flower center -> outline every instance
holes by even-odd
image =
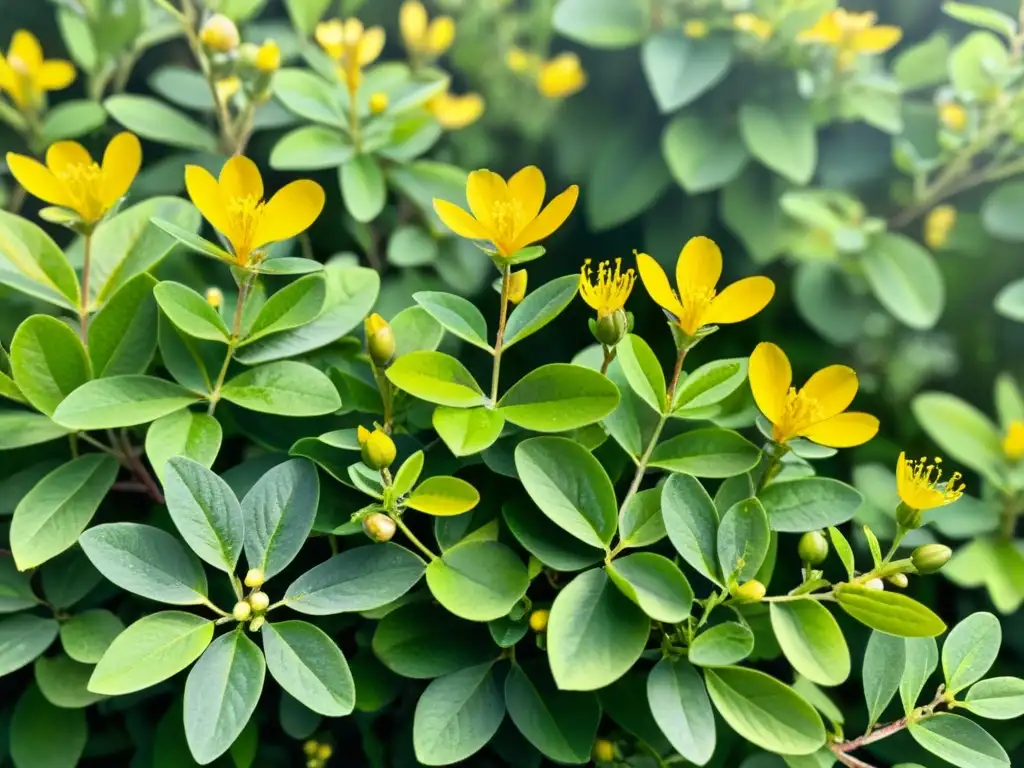
[[[100,197],[101,185],[101,169],[97,163],[93,162],[88,164],[81,163],[67,165],[56,174],[63,183],[65,188],[72,200],[72,207],[83,219],[93,222],[98,220],[103,214],[103,205]]]
[[[599,318],[613,314],[622,308],[632,289],[635,278],[634,269],[628,269],[622,274],[621,267],[622,258],[617,258],[613,270],[610,261],[599,262],[597,280],[593,281],[593,271],[590,267],[591,259],[586,259],[581,270],[581,281],[580,286],[582,297],[587,304],[596,310]]]
[[[265,203],[253,194],[242,197],[233,197],[228,204],[228,212],[232,222],[232,230],[230,240],[238,260],[243,263],[247,262],[255,237],[256,231],[263,214]]]
[[[916,461],[906,461],[905,489],[917,502],[909,505],[919,509],[925,509],[950,503],[960,498],[966,485],[960,482],[962,475],[955,471],[946,482],[942,483],[941,457],[935,457],[933,463],[928,463],[926,456]]]
[[[493,202],[491,208],[491,217],[493,230],[498,240],[495,244],[499,250],[508,255],[505,251],[513,242],[517,233],[517,227],[522,215],[522,206],[518,200],[512,199],[510,200],[501,200]]]
[[[679,324],[683,331],[692,336],[696,333],[703,324],[703,319],[716,293],[714,287],[700,287],[689,285],[681,285],[679,297],[683,312],[679,319]]]
[[[790,387],[787,393],[782,419],[774,428],[776,440],[780,442],[795,436],[808,427],[822,420],[822,412],[818,401],[808,396],[794,387]]]

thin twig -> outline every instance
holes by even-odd
[[[492,374],[491,397],[491,402],[496,403],[498,399],[500,372],[500,365],[503,346],[509,299],[511,267],[507,264],[502,267],[502,285],[501,290],[499,320],[493,354],[494,358]]]

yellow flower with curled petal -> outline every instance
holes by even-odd
[[[537,77],[537,87],[541,94],[548,98],[556,99],[570,96],[581,90],[587,84],[587,75],[581,64],[578,56],[570,51],[559,55],[552,59],[541,64]]]
[[[44,60],[41,46],[37,38],[29,31],[21,29],[14,33],[6,56],[0,54],[0,91],[5,92],[17,108],[25,113],[38,111],[46,92],[66,88],[74,82],[76,73],[71,62],[63,60]]]
[[[1014,420],[1008,426],[1002,445],[1004,453],[1010,461],[1019,461],[1024,459],[1024,421]]]
[[[50,204],[73,211],[86,226],[90,227],[96,223],[126,194],[140,167],[142,158],[140,141],[131,132],[122,132],[113,138],[106,147],[101,163],[95,162],[83,146],[73,141],[58,141],[47,149],[45,165],[30,157],[8,152],[5,158],[12,174],[29,193]]]
[[[579,291],[583,301],[597,312],[598,319],[612,315],[622,309],[632,290],[635,280],[635,272],[631,267],[622,273],[621,266],[622,258],[616,258],[614,270],[608,261],[599,262],[597,277],[594,281],[591,259],[586,259],[580,273]]]
[[[773,426],[773,439],[781,444],[798,437],[804,437],[822,445],[837,448],[853,447],[867,442],[878,432],[879,420],[868,413],[846,412],[858,389],[858,379],[854,370],[844,365],[832,365],[816,371],[799,390],[792,386],[792,368],[783,350],[771,342],[762,342],[756,347],[749,360],[748,376],[756,404]]]
[[[339,66],[339,71],[351,94],[356,93],[361,82],[363,69],[377,59],[384,47],[385,33],[382,27],[376,26],[365,28],[360,20],[353,17],[345,20],[335,19],[319,23],[315,31],[315,40]]]
[[[462,129],[475,122],[481,117],[485,109],[485,103],[483,97],[476,93],[469,93],[457,95],[444,91],[432,97],[426,102],[425,107],[434,117],[442,128],[451,131]]]
[[[542,209],[546,188],[544,176],[536,166],[526,166],[506,181],[498,174],[485,169],[471,172],[468,177],[466,195],[472,214],[451,202],[434,198],[434,209],[443,222],[458,235],[466,238],[490,242],[501,257],[508,257],[520,250],[549,236],[562,225],[574,208],[578,198],[578,186],[572,185],[555,197]]]
[[[818,43],[828,45],[836,49],[839,68],[843,70],[851,68],[859,55],[884,53],[896,45],[902,37],[902,29],[896,26],[886,25],[874,26],[878,16],[873,12],[854,13],[838,8],[825,14],[811,27],[799,33],[797,40],[806,43]]]
[[[247,157],[236,155],[226,161],[217,179],[202,166],[188,165],[185,170],[185,182],[190,198],[206,219],[229,243],[238,265],[250,265],[253,253],[266,245],[293,237],[307,229],[318,217],[324,205],[324,193],[319,184],[308,179],[290,182],[265,202],[262,177],[255,163]]]
[[[454,41],[456,29],[454,20],[449,16],[439,16],[429,21],[426,9],[419,0],[406,0],[402,5],[399,12],[399,27],[407,51],[414,57],[422,56],[437,57],[443,55],[450,47]]]
[[[936,249],[941,248],[947,241],[950,233],[956,223],[957,217],[957,209],[948,203],[934,207],[928,214],[924,223],[924,239],[929,248]]]
[[[716,292],[722,269],[722,255],[718,246],[710,238],[699,236],[690,239],[681,250],[676,265],[676,291],[672,288],[664,271],[655,259],[643,252],[636,256],[641,279],[646,289],[655,302],[673,316],[675,324],[689,337],[694,337],[703,326],[741,322],[760,312],[771,300],[774,294],[774,284],[768,277],[758,276],[744,278],[723,289],[720,293]]]
[[[745,13],[739,13],[733,16],[732,22],[735,29],[752,35],[763,41],[768,39],[774,34],[774,27],[772,23],[752,13],[747,12]]]
[[[929,464],[925,456],[916,461],[906,459],[905,453],[901,452],[898,459],[896,474],[898,495],[904,504],[914,510],[922,511],[947,505],[957,500],[962,496],[965,484],[960,482],[962,475],[955,471],[946,482],[942,483],[941,458],[937,457]]]

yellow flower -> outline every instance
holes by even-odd
[[[559,55],[552,59],[541,64],[537,80],[537,85],[541,94],[548,98],[563,98],[574,94],[581,90],[587,83],[587,75],[582,67],[578,56],[570,51]]]
[[[598,319],[612,315],[623,307],[631,292],[635,279],[634,269],[630,268],[623,273],[621,269],[622,258],[616,258],[614,271],[607,260],[599,263],[597,280],[593,281],[593,271],[590,267],[591,259],[586,259],[581,270],[579,288],[580,294],[584,301],[597,312]]]
[[[288,239],[307,229],[318,217],[324,205],[324,193],[319,184],[308,179],[290,182],[265,203],[262,177],[255,163],[247,157],[236,155],[226,161],[217,179],[202,166],[188,165],[185,172],[186,187],[193,202],[207,220],[229,242],[238,265],[248,265],[253,252],[270,243]]]
[[[878,432],[879,420],[868,413],[846,412],[858,389],[858,379],[853,369],[842,365],[829,366],[814,373],[800,390],[792,386],[792,371],[788,358],[778,346],[769,342],[762,342],[756,347],[749,360],[748,376],[756,404],[773,426],[773,439],[780,444],[797,437],[804,437],[826,446],[837,448],[853,447],[869,441]]]
[[[431,112],[442,128],[450,131],[459,130],[477,121],[484,112],[485,104],[482,96],[476,93],[468,93],[461,95],[450,94],[446,91],[438,94],[428,100],[425,106]]]
[[[887,25],[875,26],[877,18],[875,12],[852,13],[838,7],[821,17],[815,25],[799,33],[797,40],[801,42],[825,44],[837,49],[839,69],[849,69],[854,63],[858,55],[883,53],[897,44],[903,35],[900,27]]]
[[[364,462],[368,467],[375,470],[386,469],[393,463],[396,457],[397,449],[391,437],[378,426],[372,432],[359,424],[357,428],[357,439],[361,447],[361,455]]]
[[[133,133],[123,132],[113,138],[106,147],[101,164],[94,162],[88,151],[75,141],[62,141],[52,144],[46,152],[46,166],[30,157],[8,152],[6,158],[12,174],[28,192],[47,203],[74,211],[85,225],[95,224],[126,194],[141,165],[141,147],[138,139]]]
[[[694,19],[684,22],[683,31],[686,36],[695,39],[705,38],[709,33],[709,27],[706,21]]]
[[[66,60],[44,60],[40,43],[32,33],[26,30],[18,30],[14,33],[6,57],[0,54],[0,91],[6,92],[17,107],[23,111],[37,111],[46,92],[67,88],[76,78],[74,66]]]
[[[237,94],[241,87],[241,81],[239,77],[235,76],[230,76],[216,81],[216,88],[218,93],[218,97],[223,101],[227,101]]]
[[[947,242],[949,234],[955,225],[957,218],[957,212],[955,206],[945,204],[934,207],[928,214],[924,224],[924,239],[926,244],[933,249],[941,248]]]
[[[519,171],[506,182],[501,176],[488,170],[475,170],[468,175],[466,194],[471,214],[453,203],[434,198],[434,209],[443,222],[458,235],[469,239],[489,241],[501,257],[508,257],[520,250],[549,236],[562,225],[574,208],[578,197],[578,186],[572,185],[554,198],[541,210],[547,186],[542,172],[534,166],[527,166]]]
[[[355,94],[361,81],[362,69],[377,59],[384,47],[385,33],[381,26],[365,27],[356,17],[345,20],[335,19],[317,24],[315,32],[316,41],[339,66],[339,70],[346,83],[350,93]]]
[[[526,268],[512,272],[510,275],[509,289],[507,298],[512,304],[517,305],[524,299],[527,291],[528,275]]]
[[[766,40],[770,38],[774,31],[774,27],[772,23],[752,13],[739,13],[734,16],[732,20],[734,28],[740,31],[748,33],[756,37],[761,40]]]
[[[199,35],[201,41],[209,49],[222,53],[230,52],[240,45],[240,37],[238,29],[232,20],[226,16],[218,13],[210,17],[201,28]]]
[[[965,486],[960,480],[962,476],[959,472],[954,472],[947,482],[940,485],[942,475],[941,458],[936,457],[933,464],[927,464],[927,458],[923,457],[917,461],[908,461],[904,452],[900,452],[896,472],[898,493],[902,503],[914,510],[922,511],[946,505],[955,501],[961,497]]]
[[[280,49],[276,42],[272,40],[267,40],[259,47],[256,57],[255,62],[257,70],[264,74],[271,74],[277,71],[281,65],[281,54]]]
[[[966,126],[968,118],[966,109],[960,104],[954,101],[950,101],[942,104],[939,108],[938,113],[940,122],[947,128],[955,132],[961,132]]]
[[[435,58],[445,53],[453,43],[456,31],[454,20],[448,16],[440,16],[429,22],[427,12],[422,3],[417,0],[406,0],[400,8],[399,19],[400,30],[406,49],[413,55],[427,55]]]
[[[597,739],[594,744],[592,750],[592,757],[597,762],[609,762],[614,760],[616,756],[616,750],[614,745],[611,741],[604,739]]]
[[[699,236],[690,239],[680,252],[676,266],[676,291],[673,290],[663,269],[651,256],[643,253],[636,255],[641,279],[651,298],[675,318],[675,322],[686,335],[692,338],[702,326],[741,322],[760,312],[774,296],[774,284],[768,277],[756,276],[742,279],[717,293],[716,288],[722,272],[722,256],[719,248],[710,238]]]
[[[518,73],[523,73],[539,64],[536,54],[528,52],[514,45],[507,51],[505,59],[506,65],[511,71]]]
[[[204,296],[208,304],[212,307],[216,309],[221,307],[223,303],[224,297],[222,290],[217,287],[208,287],[205,292]]]
[[[383,112],[387,109],[389,101],[387,93],[383,92],[375,92],[370,96],[369,103],[369,107],[372,114],[379,114]]]
[[[1024,458],[1024,421],[1014,420],[1009,425],[1005,436],[1003,440],[1003,450],[1008,459],[1014,461],[1018,461]]]

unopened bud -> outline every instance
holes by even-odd
[[[249,595],[248,601],[255,613],[260,614],[264,613],[268,608],[270,604],[269,596],[265,592],[257,591]]]
[[[386,515],[381,513],[375,513],[363,519],[362,526],[364,533],[372,540],[378,542],[386,542],[392,539],[396,530],[396,525],[393,519]]]
[[[918,573],[925,574],[933,573],[941,569],[949,560],[953,551],[947,546],[939,544],[928,544],[916,548],[911,555],[911,560]]]
[[[733,596],[738,599],[745,602],[757,602],[763,599],[766,593],[766,586],[756,579],[752,579],[741,585],[736,584],[731,587],[730,591]]]
[[[242,622],[248,620],[252,614],[252,607],[248,602],[240,601],[233,606],[232,615],[236,621]]]
[[[249,625],[249,632],[255,632],[260,630],[264,624],[265,620],[264,616],[260,615],[253,618]]]
[[[526,268],[511,273],[510,278],[508,294],[508,300],[513,304],[519,304],[526,295],[528,276]]]
[[[810,565],[820,565],[827,558],[829,551],[828,539],[819,531],[811,531],[804,534],[801,538],[798,545],[798,553],[802,561]]]
[[[870,589],[880,591],[884,591],[884,585],[883,581],[879,578],[874,578],[862,584],[864,587]]]
[[[908,577],[903,573],[899,573],[888,576],[886,580],[891,584],[901,589],[905,589],[909,583]]]
[[[208,287],[205,292],[205,298],[208,304],[213,308],[218,309],[222,306],[224,297],[223,292],[218,287]]]
[[[316,756],[321,760],[326,760],[330,758],[333,753],[332,747],[328,744],[320,744],[317,750]]]
[[[550,611],[546,609],[539,609],[534,611],[530,614],[529,621],[529,625],[532,630],[538,633],[546,631],[550,615]]]
[[[307,756],[312,757],[316,755],[319,748],[319,743],[314,740],[307,740],[303,745],[303,751]]]
[[[392,464],[396,456],[397,450],[392,438],[379,428],[375,428],[372,433],[360,425],[357,430],[357,437],[361,447],[362,459],[367,466],[375,470],[386,469]]]
[[[369,107],[372,114],[376,115],[384,112],[387,108],[389,104],[389,99],[387,94],[383,92],[373,92],[369,99]]]
[[[260,47],[254,43],[248,42],[242,44],[239,48],[237,54],[238,60],[242,67],[251,70],[257,68],[257,62],[260,52]]]
[[[599,342],[609,347],[614,347],[622,340],[628,331],[628,317],[623,309],[618,309],[614,313],[599,317],[596,322],[594,335]]]
[[[902,502],[897,506],[896,515],[896,520],[898,525],[905,530],[914,530],[921,526],[923,515],[923,511],[912,508]]]
[[[259,48],[255,57],[255,65],[257,70],[264,74],[271,74],[277,71],[281,65],[281,54],[280,49],[276,42],[272,40],[266,40]]]
[[[259,568],[252,568],[247,571],[244,581],[245,586],[252,588],[257,588],[263,585],[265,578],[263,570]]]
[[[374,364],[379,367],[384,367],[391,363],[395,353],[396,345],[394,333],[390,325],[378,313],[374,313],[365,318],[364,325],[368,352]]]
[[[210,50],[222,53],[227,53],[237,48],[240,42],[239,32],[233,21],[223,14],[215,14],[206,21],[200,31],[200,41]]]
[[[616,752],[614,744],[610,741],[606,739],[597,739],[594,743],[592,751],[592,757],[597,762],[609,762],[614,760],[616,756]]]

